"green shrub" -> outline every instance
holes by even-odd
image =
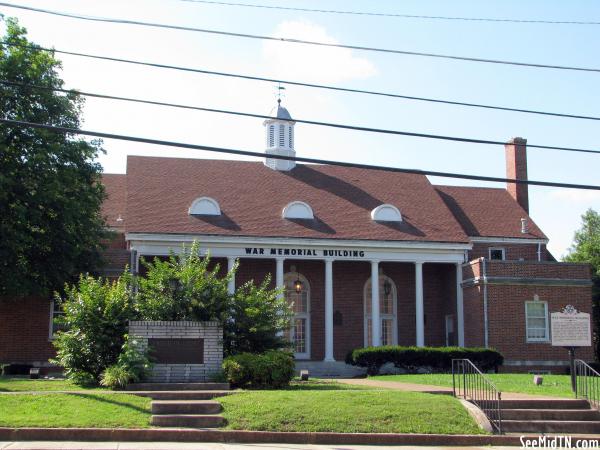
[[[87,384],[100,382],[100,377],[106,368],[116,364],[125,342],[128,322],[135,314],[131,292],[130,274],[126,273],[114,282],[83,275],[76,286],[66,288],[65,299],[57,298],[65,313],[60,322],[66,326],[67,331],[60,331],[53,343],[57,351],[55,363],[64,368],[67,376],[77,382],[81,380]]]
[[[103,386],[108,387],[112,389],[121,389],[128,385],[132,379],[133,375],[128,369],[119,365],[114,365],[109,367],[102,373],[100,383]]]
[[[367,368],[367,373],[371,375],[377,374],[382,366],[387,363],[392,363],[395,367],[400,368],[413,372],[420,368],[426,367],[437,372],[450,371],[452,366],[452,359],[469,359],[482,371],[494,370],[503,363],[503,357],[497,350],[481,348],[444,347],[416,347],[383,346],[356,349],[348,353],[345,363]]]
[[[271,350],[261,354],[242,353],[225,358],[222,366],[226,379],[232,386],[237,387],[266,388],[278,388],[287,386],[293,377],[294,373],[294,362],[293,355],[287,352]]]
[[[136,340],[126,335],[122,350],[115,364],[105,369],[102,374],[100,380],[101,385],[114,389],[119,389],[124,388],[127,384],[137,382],[142,380],[148,375],[151,365],[146,352],[139,351]]]

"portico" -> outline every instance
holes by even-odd
[[[230,292],[250,278],[260,282],[268,272],[274,281],[274,285],[282,288],[286,297],[294,306],[294,317],[289,336],[295,347],[297,359],[318,360],[329,362],[343,360],[346,352],[357,347],[399,344],[406,345],[446,345],[450,333],[450,344],[464,345],[464,326],[462,292],[462,265],[467,244],[397,242],[243,238],[178,235],[160,236],[130,232],[127,237],[137,262],[140,257],[166,256],[171,252],[180,253],[184,245],[189,247],[195,238],[201,242],[201,252],[208,254],[225,269],[231,270],[239,260],[239,274],[229,282],[228,288]],[[302,288],[297,293],[293,283],[299,279]]]

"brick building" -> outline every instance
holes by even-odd
[[[103,178],[108,197],[103,207],[107,223],[119,235],[106,252],[111,263],[105,274],[114,276],[128,262],[137,273],[140,259],[168,255],[197,240],[225,270],[239,260],[241,264],[229,290],[253,278],[258,282],[271,273],[274,286],[286,286],[285,295],[294,305],[294,320],[289,335],[295,348],[298,365],[333,375],[349,370],[342,364],[348,350],[368,345],[487,346],[500,350],[506,359],[503,371],[563,371],[568,363],[566,350],[550,346],[549,315],[570,303],[582,312],[591,312],[590,266],[556,262],[546,248],[548,239],[529,216],[527,184],[510,185],[505,189],[432,185],[425,176],[420,175],[322,165],[297,165],[292,161],[276,159],[270,155],[294,156],[294,122],[285,108],[277,106],[277,119],[265,120],[266,158],[264,162],[164,158],[129,156],[126,174],[106,174]],[[50,344],[52,305],[48,300],[26,299],[18,302],[0,301],[0,362],[43,363],[52,353]],[[517,137],[506,144],[506,177],[527,179],[526,141]],[[592,359],[591,347],[579,350],[578,357]]]

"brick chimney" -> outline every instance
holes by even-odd
[[[527,180],[527,161],[526,146],[527,140],[519,137],[515,137],[505,144],[506,164],[506,177],[512,179]],[[507,191],[519,204],[527,213],[529,212],[528,191],[528,185],[515,183],[507,183]]]

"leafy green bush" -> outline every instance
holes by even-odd
[[[416,347],[382,346],[355,349],[347,354],[346,363],[367,368],[367,373],[371,375],[377,374],[382,366],[387,363],[392,363],[395,367],[404,369],[413,373],[417,368],[426,367],[438,372],[451,370],[452,364],[452,359],[469,359],[482,371],[494,370],[503,363],[503,357],[497,350],[481,348],[444,347]]]
[[[190,248],[184,248],[180,255],[171,254],[166,261],[156,258],[150,262],[141,260],[147,270],[146,276],[138,279],[138,289],[136,301],[136,308],[142,320],[155,320],[176,321],[181,320],[204,321],[216,320],[223,322],[228,319],[230,300],[227,287],[234,270],[224,276],[219,276],[220,268],[218,264],[209,270],[210,258],[201,255],[199,244],[195,241]]]
[[[143,352],[139,350],[137,341],[126,334],[124,343],[120,354],[115,364],[105,369],[101,376],[100,383],[102,385],[114,389],[124,388],[128,384],[140,381],[147,377],[151,368],[151,364],[147,355],[147,351]]]
[[[287,352],[271,350],[261,354],[242,353],[225,358],[222,366],[226,379],[232,386],[237,387],[266,388],[278,388],[287,386],[293,377],[294,373],[294,362],[293,355]]]
[[[66,326],[67,331],[60,331],[53,342],[58,354],[54,362],[65,369],[67,376],[75,381],[87,384],[99,382],[103,371],[116,363],[124,345],[128,321],[133,318],[135,313],[130,288],[131,284],[129,275],[125,273],[119,280],[112,282],[87,276],[81,276],[77,286],[66,287],[65,299],[57,298],[64,311],[64,315],[59,321]]]
[[[288,344],[281,333],[289,328],[291,313],[286,300],[280,296],[280,290],[270,288],[271,280],[269,276],[258,286],[252,280],[239,287],[234,295],[230,295],[227,288],[229,280],[234,276],[237,266],[224,276],[220,276],[220,268],[218,264],[211,269],[209,256],[201,256],[198,242],[194,242],[190,248],[184,248],[180,255],[171,254],[167,260],[155,259],[151,262],[143,262],[147,270],[146,276],[139,279],[135,305],[140,320],[163,320],[167,321],[186,320],[198,321],[217,320],[222,325],[224,334],[223,341],[225,355],[247,352],[260,353],[268,350],[285,348]]]
[[[269,288],[271,280],[268,275],[261,284],[256,286],[253,281],[249,281],[237,289],[232,299],[229,311],[232,318],[223,324],[224,330],[224,355],[230,355],[247,352],[254,353],[262,353],[268,350],[285,348],[289,345],[282,332],[290,327],[291,311],[287,302],[280,294],[279,290]]]

